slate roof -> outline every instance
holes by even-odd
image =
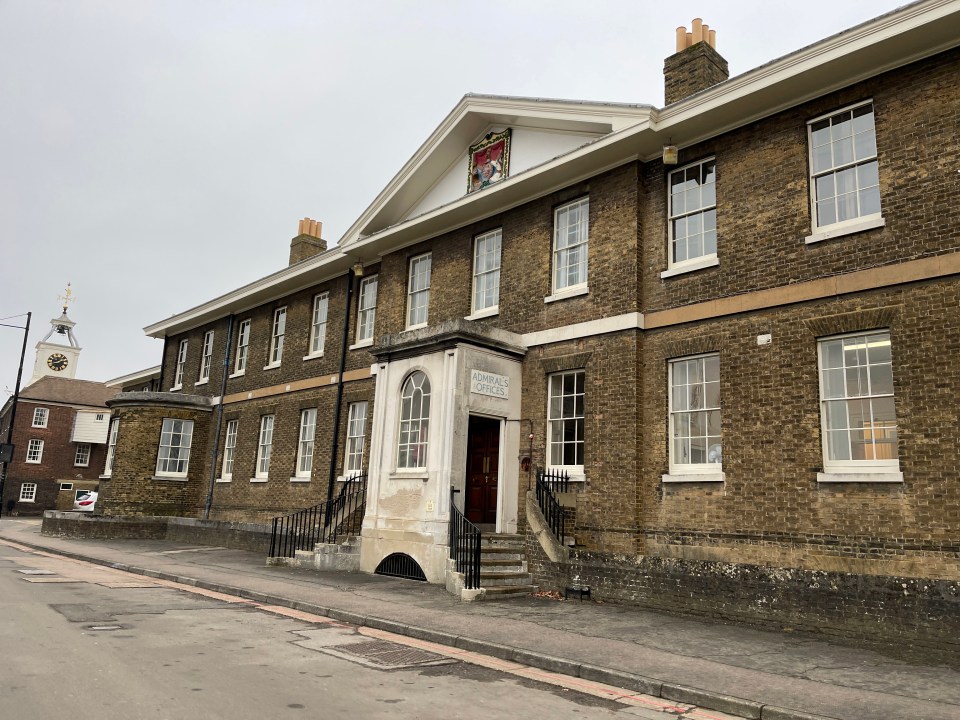
[[[119,392],[119,388],[107,388],[104,383],[75,379],[44,376],[23,389],[20,394],[20,400],[34,400],[101,407],[106,407],[106,401],[114,396]]]

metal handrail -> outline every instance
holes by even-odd
[[[563,544],[565,535],[565,517],[564,510],[555,496],[555,492],[566,492],[569,488],[569,476],[566,471],[548,470],[538,470],[536,477],[536,496],[539,507],[548,525],[556,538]]]
[[[467,519],[454,503],[454,496],[459,490],[451,489],[450,539],[449,537],[450,558],[454,559],[456,571],[465,574],[465,589],[476,589],[480,588],[481,532],[479,528]]]
[[[365,504],[367,474],[358,474],[347,478],[335,498],[288,515],[275,517],[273,521],[269,557],[295,557],[297,550],[312,550],[317,544],[336,543],[358,533],[362,525]]]

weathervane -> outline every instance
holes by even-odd
[[[63,311],[65,315],[70,303],[76,302],[76,298],[73,295],[71,287],[71,283],[68,282],[66,287],[65,294],[57,297],[57,299],[63,303]]]

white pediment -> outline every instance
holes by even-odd
[[[469,147],[489,133],[510,129],[512,133],[508,179],[590,144],[615,132],[648,120],[651,108],[647,106],[466,95],[341,239],[340,244],[344,249],[366,237],[409,219],[414,218],[484,190],[468,193]]]

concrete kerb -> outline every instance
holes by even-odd
[[[761,720],[762,704],[737,697],[704,691],[700,689],[669,683],[663,683],[661,687],[661,697],[670,700],[704,707],[740,716],[749,720]]]
[[[544,670],[606,684],[677,702],[681,702],[757,720],[837,720],[833,718],[764,704],[707,690],[674,684],[609,668],[594,666],[482,640],[435,631],[395,621],[312,604],[232,586],[110,561],[66,550],[15,540],[22,546],[131,573],[238,597],[262,604],[289,608],[359,626],[377,629],[482,654]]]

